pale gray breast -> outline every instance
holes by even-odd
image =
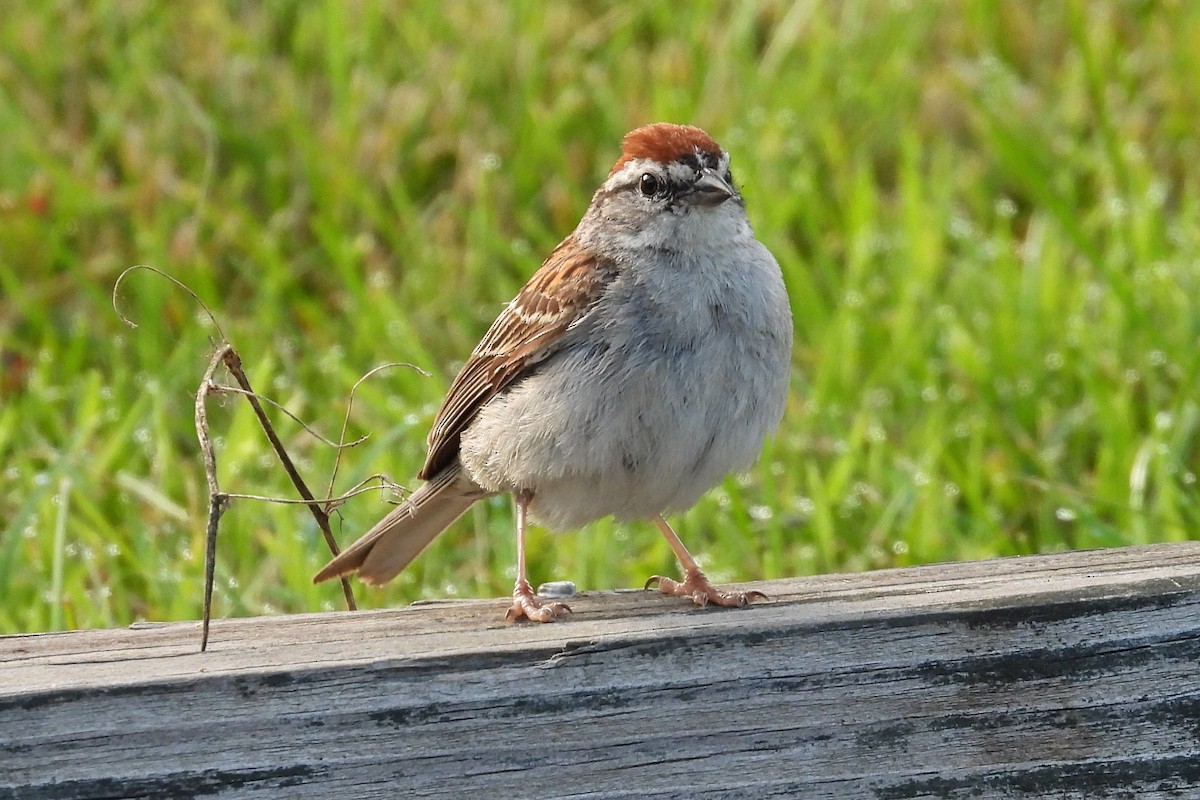
[[[727,270],[701,269],[699,281],[655,281],[622,273],[595,308],[565,335],[558,350],[488,404],[464,435],[461,461],[477,482],[492,491],[534,488],[537,514],[556,527],[573,527],[607,514],[635,518],[687,507],[731,470],[749,467],[782,414],[792,327],[777,269],[770,261],[777,287],[763,294],[761,280]]]

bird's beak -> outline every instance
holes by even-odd
[[[734,196],[737,192],[730,184],[714,171],[705,169],[686,196],[687,201],[693,206],[715,206]]]

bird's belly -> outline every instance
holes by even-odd
[[[718,350],[726,344],[718,341],[667,355],[662,352],[613,352],[611,348],[581,348],[561,353],[486,405],[462,436],[460,458],[469,475],[487,491],[533,490],[532,518],[553,529],[575,528],[608,515],[631,520],[688,507],[729,472],[750,466],[766,437],[779,421],[786,384],[768,388],[742,374],[739,359]]]

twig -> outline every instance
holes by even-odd
[[[333,489],[340,466],[342,449],[361,442],[366,436],[362,437],[354,442],[349,444],[345,443],[346,434],[357,391],[360,385],[376,374],[384,370],[396,367],[407,367],[416,371],[425,377],[429,377],[429,373],[417,366],[406,362],[389,362],[373,368],[359,378],[351,389],[344,418],[334,463],[327,490],[327,495],[332,495]],[[367,482],[363,481],[360,486]]]
[[[243,369],[240,357],[232,347],[222,348],[223,356],[222,361],[238,383],[245,390],[247,398],[276,454],[285,470],[301,497],[305,500],[324,536],[327,544],[335,557],[340,551],[329,525],[328,516],[297,471],[291,459],[274,430]],[[350,583],[347,577],[343,576],[341,582],[348,609],[353,611],[357,608]]]
[[[201,653],[206,650],[209,633],[211,614],[211,602],[215,571],[216,545],[217,534],[220,518],[228,507],[228,498],[220,492],[217,475],[215,454],[213,450],[207,421],[206,402],[216,369],[223,363],[227,355],[233,352],[232,345],[226,344],[217,349],[209,363],[196,394],[195,405],[195,426],[203,458],[209,493],[209,510],[206,530],[205,575],[202,624]]]
[[[362,382],[383,369],[395,366],[408,366],[424,374],[428,374],[411,364],[387,364],[374,368],[360,378],[352,389],[339,440],[335,443],[318,434],[300,419],[270,398],[261,397],[252,389],[241,360],[212,311],[189,286],[158,268],[147,265],[138,265],[127,268],[119,275],[113,286],[112,303],[114,311],[125,324],[132,328],[139,327],[118,307],[118,290],[127,276],[136,270],[146,270],[166,279],[187,293],[203,310],[219,334],[221,340],[205,371],[195,397],[195,426],[202,453],[209,492],[209,511],[206,529],[205,574],[202,626],[201,651],[206,651],[210,631],[212,596],[215,578],[216,546],[220,520],[229,507],[231,498],[257,499],[278,502],[301,502],[308,506],[323,534],[331,552],[335,557],[340,551],[329,525],[329,515],[350,497],[375,489],[366,485],[378,478],[381,488],[400,489],[381,475],[371,476],[340,496],[333,497],[332,492],[343,449],[362,443],[366,435],[352,442],[345,442],[355,392]],[[216,461],[207,418],[206,401],[209,396],[223,393],[244,394],[282,465],[303,500],[297,501],[221,492],[218,481]],[[324,443],[334,447],[337,453],[327,498],[317,500],[301,477],[264,411],[263,402],[273,405],[299,424],[308,433]],[[241,389],[216,383],[213,376],[222,363],[237,382]],[[349,580],[344,576],[341,581],[348,609],[353,610],[357,608]]]
[[[331,511],[339,507],[347,500],[358,495],[390,488],[394,492],[408,492],[406,488],[392,482],[380,473],[367,478],[351,489],[335,497],[318,498],[316,502],[323,504],[327,511]],[[229,499],[241,499],[287,505],[308,505],[310,501],[302,499],[296,500],[242,493],[227,492],[222,495]],[[379,481],[378,485],[369,485],[375,481]]]
[[[266,396],[251,392],[238,387],[217,384],[210,387],[210,394],[224,393],[241,395],[248,398],[252,395],[260,401],[264,402],[274,407],[297,423],[302,429],[318,441],[324,444],[339,450],[358,446],[370,438],[368,433],[351,442],[344,442],[345,426],[343,428],[341,442],[335,442],[323,436],[278,402]]]
[[[126,277],[134,271],[147,270],[168,280],[186,292],[204,311],[220,335],[220,340],[227,344],[229,340],[212,311],[191,288],[179,280],[158,268],[148,265],[135,265],[123,270],[114,283],[112,294],[112,303],[114,311],[123,323],[131,328],[135,329],[139,326],[119,310],[117,302],[118,289]]]

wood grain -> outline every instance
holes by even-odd
[[[1200,542],[759,582],[773,602],[735,610],[700,609],[646,592],[603,592],[575,597],[573,620],[555,625],[506,625],[500,621],[508,600],[431,603],[395,610],[217,621],[208,653],[198,654],[198,623],[142,624],[130,629],[0,637],[0,798],[191,797],[459,797],[1126,798],[1200,798]]]

